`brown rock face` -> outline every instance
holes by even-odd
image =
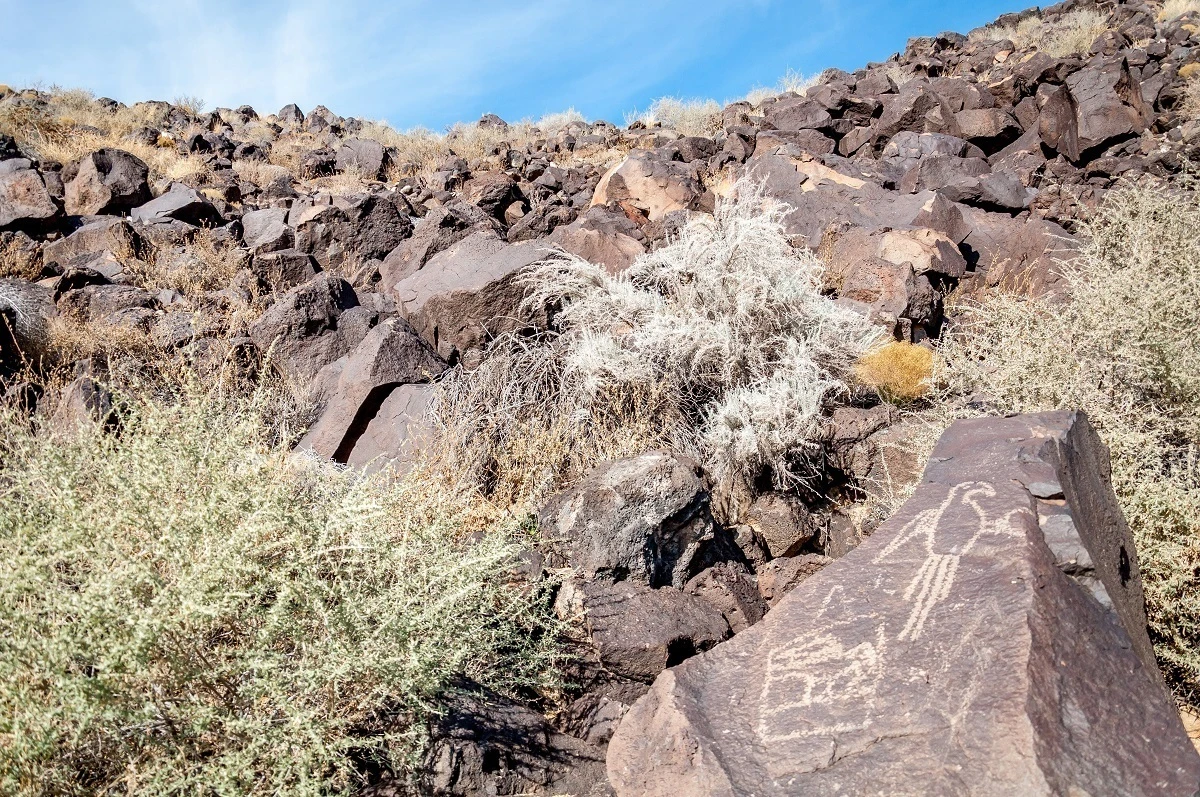
[[[148,202],[152,198],[147,182],[148,166],[136,156],[118,149],[104,148],[85,156],[79,161],[75,178],[65,185],[65,212],[77,215],[93,215],[126,211]]]
[[[687,166],[677,162],[659,159],[652,152],[636,151],[602,177],[594,192],[591,205],[603,205],[611,201],[627,202],[644,213],[650,221],[658,221],[672,211],[706,209],[711,211],[713,198]]]
[[[552,254],[549,246],[541,242],[507,243],[491,233],[479,232],[466,237],[430,259],[425,267],[398,283],[392,291],[401,312],[445,360],[454,363],[471,350],[476,351],[494,336],[519,328],[530,321],[517,313],[526,291],[519,278],[530,266]]]
[[[983,794],[1193,795],[1200,780],[1200,762],[1162,685],[1149,648],[1135,550],[1107,480],[1107,453],[1081,413],[1056,413],[959,422],[944,435],[913,498],[861,546],[798,585],[758,624],[712,650],[664,672],[624,718],[608,749],[608,773],[618,795]]]
[[[1141,133],[1152,116],[1152,111],[1146,107],[1137,84],[1132,77],[1124,56],[1092,64],[1071,76],[1067,82],[1076,110],[1076,127],[1080,152],[1085,152],[1101,147],[1107,143]]]
[[[18,169],[0,173],[0,229],[13,228],[24,226],[36,226],[56,216],[58,209],[50,195],[40,174],[32,169]]]
[[[388,319],[372,329],[353,351],[343,358],[325,367],[314,381],[317,388],[325,393],[323,413],[298,446],[343,463],[348,462],[352,452],[396,386],[426,382],[442,372],[446,366],[419,336],[402,319]]]

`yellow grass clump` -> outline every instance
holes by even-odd
[[[888,400],[904,402],[920,398],[928,392],[933,369],[933,353],[929,348],[915,344],[892,341],[869,352],[858,360],[853,371],[862,384],[875,388]]]

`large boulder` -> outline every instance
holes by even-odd
[[[129,308],[140,308],[148,310],[158,309],[160,304],[155,293],[130,285],[108,284],[91,284],[78,288],[74,288],[63,292],[57,301],[57,307],[62,314],[83,321],[99,321]]]
[[[875,135],[887,139],[902,131],[943,133],[958,136],[959,130],[952,107],[923,80],[913,80],[904,84],[898,94],[881,96],[884,110],[874,125]]]
[[[828,108],[814,100],[794,95],[784,97],[766,107],[765,112],[765,122],[776,130],[786,131],[817,130],[830,127],[832,120]]]
[[[605,463],[595,468],[576,485],[554,496],[539,512],[539,528],[554,548],[554,556],[585,577],[635,581],[654,587],[670,585],[680,588],[699,570],[704,544],[713,538],[714,528],[708,491],[697,464],[679,455],[658,451]]]
[[[403,241],[384,256],[380,271],[379,290],[386,291],[394,288],[398,283],[422,269],[431,258],[474,232],[489,232],[498,233],[501,229],[499,222],[475,206],[456,199],[443,207],[429,212],[411,232],[411,237]]]
[[[365,179],[376,180],[382,178],[391,162],[391,152],[379,142],[371,139],[352,138],[345,141],[336,153],[336,167],[337,171],[357,170]]]
[[[142,205],[152,199],[147,181],[149,169],[144,162],[132,154],[118,149],[104,148],[84,156],[74,165],[75,177],[65,184],[64,202],[66,213],[74,215],[92,215],[120,213]]]
[[[1153,112],[1143,101],[1138,83],[1131,75],[1127,61],[1122,55],[1112,58],[1098,58],[1066,79],[1075,108],[1075,134],[1081,158],[1111,143],[1140,134],[1153,119]]]
[[[987,154],[991,154],[1000,150],[1018,138],[1023,132],[1019,123],[1008,111],[998,108],[979,108],[960,111],[955,114],[955,121],[961,137],[977,146]]]
[[[904,227],[924,227],[942,233],[956,243],[961,241],[969,229],[963,224],[961,207],[931,191],[906,194],[888,190],[878,184],[826,165],[810,157],[794,157],[786,155],[756,155],[743,166],[745,173],[764,183],[767,194],[789,204],[794,209],[783,221],[789,235],[802,236],[804,243],[814,251],[820,249],[830,235],[837,235],[852,227],[870,230]]]
[[[511,204],[520,200],[521,196],[515,180],[503,172],[485,172],[472,177],[463,185],[462,194],[465,199],[478,207],[484,212],[502,221],[506,210]]]
[[[371,472],[388,468],[401,475],[409,472],[422,455],[437,438],[437,430],[429,414],[437,388],[434,383],[400,384],[385,389],[386,393],[374,414],[368,417],[368,412],[360,413],[365,424],[346,457],[346,464]]]
[[[324,267],[335,267],[383,259],[413,233],[412,222],[390,197],[369,194],[335,198],[332,204],[294,204],[288,213],[288,224],[296,230],[296,247],[312,256]]]
[[[644,150],[635,150],[624,160],[603,175],[593,194],[591,205],[604,205],[610,202],[625,202],[645,214],[650,221],[658,221],[672,211],[712,209],[713,197],[705,189],[692,168],[679,162],[664,160],[653,152]]]
[[[250,268],[254,275],[274,292],[282,292],[307,282],[313,278],[319,270],[312,256],[296,249],[282,249],[259,253],[252,258]]]
[[[1060,262],[1070,257],[1078,246],[1078,240],[1056,223],[1034,218],[1014,218],[973,208],[964,208],[963,218],[970,230],[962,243],[974,268],[962,285],[964,295],[997,287],[1030,295],[1051,295],[1064,293],[1068,288],[1061,272]]]
[[[24,169],[0,170],[0,230],[11,229],[36,229],[44,226],[58,215],[59,209],[49,192],[41,175],[33,169]]]
[[[958,422],[943,436],[913,497],[865,543],[796,586],[758,625],[664,673],[624,717],[608,749],[608,773],[618,795],[953,794],[1193,794],[1200,780],[1200,762],[1158,673],[1147,634],[1136,550],[1109,484],[1107,452],[1081,413],[1053,413]]]
[[[314,381],[313,391],[321,394],[322,414],[297,447],[343,463],[347,463],[359,440],[397,386],[428,382],[445,370],[445,364],[404,320],[392,317],[375,326],[349,354],[322,369]]]
[[[615,274],[628,268],[638,256],[646,251],[643,241],[645,237],[635,224],[623,214],[612,212],[600,207],[592,207],[580,218],[572,223],[555,228],[548,239],[563,249],[598,265],[603,265],[608,272]]]
[[[552,251],[542,242],[507,243],[491,232],[472,234],[431,258],[423,268],[395,285],[392,292],[400,311],[446,361],[457,362],[467,355],[475,356],[484,344],[498,335],[521,328],[536,320],[522,316],[520,309],[527,289],[519,279],[533,264],[546,258]]]
[[[338,239],[346,250],[362,260],[382,259],[413,234],[414,228],[410,219],[391,198],[376,194],[366,194],[345,198],[339,198],[334,201],[346,215],[347,223]]]
[[[207,199],[196,190],[181,183],[172,183],[166,192],[154,199],[133,209],[131,215],[134,221],[149,225],[169,223],[176,221],[196,226],[218,226],[223,223],[219,212]]]
[[[18,279],[0,279],[0,371],[19,371],[25,363],[35,363],[50,353],[50,319],[57,315],[53,292],[45,286]]]
[[[541,714],[508,698],[468,683],[446,694],[446,709],[434,718],[430,732],[431,742],[422,757],[420,793],[444,797],[469,797],[488,794],[570,794],[579,797],[606,797],[611,794],[605,778],[602,748],[557,731]]]
[[[665,669],[712,647],[730,635],[731,629],[719,609],[704,599],[670,587],[655,589],[629,581],[619,582],[568,580],[557,599],[558,612],[563,615],[582,618],[584,627],[604,669],[617,677],[649,684]]]
[[[353,288],[343,279],[323,272],[306,283],[289,290],[250,327],[250,337],[258,349],[268,356],[277,369],[298,388],[304,388],[324,366],[344,356],[364,338],[372,325],[372,314],[360,305]]]
[[[103,217],[90,222],[80,227],[69,235],[45,244],[42,251],[44,262],[48,265],[54,263],[64,265],[75,258],[100,252],[111,252],[114,256],[125,257],[138,254],[142,246],[140,238],[127,220],[117,217]]]
[[[243,242],[254,255],[294,248],[296,243],[295,231],[287,224],[288,210],[283,208],[269,208],[247,212],[242,216]]]

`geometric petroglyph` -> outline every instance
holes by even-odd
[[[961,557],[968,554],[985,536],[1018,537],[1024,534],[1012,521],[1013,516],[1021,514],[1022,510],[1016,508],[1000,518],[990,520],[978,502],[979,498],[990,498],[996,495],[994,487],[986,483],[970,482],[952,486],[942,504],[919,513],[906,523],[894,539],[875,556],[874,560],[877,564],[902,550],[906,552],[914,546],[924,545],[926,557],[903,594],[904,600],[913,604],[905,625],[897,636],[898,640],[914,640],[920,638],[932,610],[949,596],[955,581]],[[974,511],[976,527],[971,535],[965,539],[963,530],[955,524],[942,525],[943,516],[957,505],[967,505]]]
[[[885,651],[885,641],[882,626],[874,642],[861,642],[848,648],[833,634],[821,634],[769,652],[759,700],[758,735],[764,744],[812,736],[825,736],[861,730],[867,727],[882,671]],[[841,722],[831,724],[820,721],[827,716],[838,716]]]

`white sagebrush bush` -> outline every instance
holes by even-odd
[[[1200,336],[1200,199],[1190,178],[1175,188],[1149,183],[1114,191],[1085,231],[1085,243],[1075,257],[1061,266],[1072,291],[1069,304],[1003,295],[958,310],[964,321],[941,345],[947,362],[944,378],[962,394],[985,393],[1007,410],[1020,412],[1080,408],[1086,411],[1111,451],[1113,484],[1136,539],[1155,650],[1176,694],[1193,705],[1200,704],[1200,468]]]
[[[562,466],[587,467],[605,453],[666,446],[697,456],[719,479],[751,482],[766,471],[779,485],[794,483],[810,473],[806,460],[824,408],[844,388],[842,376],[880,337],[864,316],[829,299],[821,293],[822,264],[812,253],[791,246],[781,224],[789,208],[765,196],[760,186],[744,180],[735,185],[731,198],[719,200],[714,216],[695,214],[670,243],[639,257],[627,271],[610,275],[603,267],[565,253],[537,265],[526,278],[529,307],[558,306],[552,330],[539,340],[502,340],[475,371],[455,373],[445,382],[438,413],[459,444],[472,452],[464,461],[500,462],[515,439],[535,422],[552,429],[561,422],[575,434],[558,442],[561,458],[537,478],[539,485],[573,475]],[[622,445],[592,446],[595,438],[626,442]]]

